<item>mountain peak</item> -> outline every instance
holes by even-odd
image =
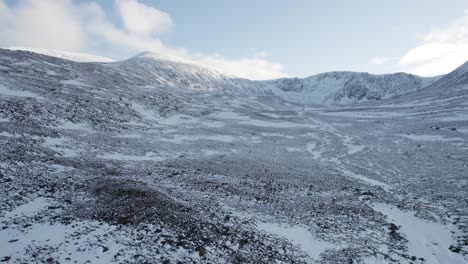
[[[148,59],[158,60],[169,61],[178,62],[195,64],[196,63],[192,62],[189,60],[176,56],[168,54],[164,54],[156,52],[150,51],[146,51],[142,52],[133,57],[139,59],[139,58]]]

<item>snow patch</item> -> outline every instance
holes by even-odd
[[[65,121],[64,121],[59,125],[55,128],[70,130],[81,130],[91,132],[94,130],[86,124],[84,123],[74,123],[67,120]]]
[[[211,156],[223,154],[223,152],[209,149],[205,149],[200,151],[204,154],[203,155],[207,156]]]
[[[59,173],[67,171],[74,170],[75,168],[73,167],[60,165],[58,164],[54,164],[49,166],[54,169],[56,173]]]
[[[288,226],[275,223],[268,223],[260,222],[256,224],[258,229],[287,239],[293,244],[299,247],[303,252],[308,254],[311,258],[315,259],[319,259],[321,254],[325,251],[329,249],[337,248],[337,246],[328,242],[317,239],[307,228],[299,225]]]
[[[159,120],[158,122],[161,124],[172,126],[176,126],[186,124],[196,123],[200,120],[191,116],[181,114],[177,114],[170,117],[163,119]]]
[[[62,80],[61,83],[65,85],[81,86],[90,87],[91,87],[90,85],[80,82],[82,81],[76,80]]]
[[[373,209],[382,213],[388,217],[388,221],[400,226],[399,231],[404,234],[408,241],[408,251],[410,256],[423,257],[427,263],[438,263],[442,264],[463,263],[468,263],[468,259],[465,258],[460,254],[455,253],[449,250],[450,246],[455,244],[455,242],[451,235],[451,229],[447,226],[421,219],[415,216],[413,212],[403,211],[393,206],[380,203],[374,203],[370,205]]]
[[[319,159],[323,156],[322,155],[321,151],[315,149],[317,148],[316,143],[308,143],[306,147],[306,150],[311,154],[314,159]]]
[[[247,120],[239,122],[239,124],[246,125],[256,126],[260,127],[264,127],[285,128],[304,127],[311,128],[318,128],[314,125],[308,124],[300,124],[286,121],[280,122],[274,122],[261,120],[249,119],[251,120]]]
[[[17,230],[6,229],[0,232],[0,256],[10,256],[13,263],[16,258],[20,259],[24,257],[26,252],[30,251],[33,248],[39,248],[48,246],[58,248],[50,254],[52,258],[59,263],[77,262],[84,263],[110,263],[114,261],[113,257],[123,246],[113,241],[105,242],[99,240],[109,234],[115,233],[115,227],[103,223],[102,222],[75,222],[71,225],[67,225],[56,223],[52,224],[42,223],[35,223],[22,233]],[[109,249],[107,252],[103,252],[103,247],[95,246],[90,245],[97,245],[101,244]],[[8,242],[12,240],[18,240],[12,244]]]
[[[133,138],[140,138],[143,136],[140,134],[131,133],[127,134],[121,134],[114,137],[119,138],[124,138],[128,139]]]
[[[452,116],[436,118],[437,120],[442,121],[468,121],[468,114],[464,113],[457,113],[459,114],[455,114]]]
[[[155,121],[159,120],[155,117],[155,113],[152,110],[146,109],[147,108],[143,105],[136,103],[132,103],[132,108],[141,115],[143,119],[146,119],[151,121]]]
[[[228,143],[234,142],[237,139],[233,136],[229,135],[171,135],[174,137],[170,138],[163,138],[159,139],[160,141],[176,143],[177,144],[181,144],[186,141],[194,141],[205,140],[218,141]]]
[[[44,139],[44,146],[48,147],[53,150],[59,152],[64,157],[75,157],[78,155],[76,151],[70,148],[70,146],[66,146],[65,143],[71,139],[65,138],[55,138],[47,137],[45,138]]]
[[[240,120],[248,120],[250,119],[248,116],[242,115],[238,113],[230,111],[225,111],[227,112],[219,112],[212,115],[213,116],[217,118],[223,119]]]
[[[344,176],[350,177],[364,182],[370,185],[380,187],[387,191],[390,189],[390,186],[387,184],[374,179],[372,179],[363,175],[357,174],[347,169],[342,165],[340,161],[336,160],[335,161],[342,172]]]
[[[14,134],[4,131],[2,131],[0,134],[0,136],[9,137],[19,138],[22,136],[18,134]]]
[[[36,94],[32,93],[28,91],[18,90],[13,90],[9,89],[4,86],[0,85],[0,95],[12,96],[19,97],[33,98],[41,100],[45,99],[45,98]]]
[[[419,141],[423,141],[442,142],[448,142],[459,141],[463,141],[463,139],[458,137],[456,138],[447,138],[443,136],[439,135],[429,135],[415,134],[403,135],[405,134],[400,134],[401,137],[403,137],[414,140]]]
[[[24,217],[28,217],[36,215],[39,212],[45,209],[46,206],[50,204],[49,200],[43,197],[38,197],[30,202],[17,207],[13,210],[9,212],[5,212],[7,213],[3,216],[4,220],[5,218]],[[0,249],[2,248],[0,245]]]
[[[105,159],[113,160],[134,161],[163,161],[167,159],[167,157],[158,156],[156,153],[152,152],[148,152],[144,154],[146,155],[130,155],[119,153],[108,153],[98,156],[98,158]]]
[[[294,147],[288,147],[285,149],[289,152],[299,152],[304,151],[300,148]]]
[[[354,139],[349,136],[344,136],[343,143],[348,149],[348,153],[349,155],[354,154],[361,151],[365,149],[365,146],[359,145],[357,145],[353,143]]]

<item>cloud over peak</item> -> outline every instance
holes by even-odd
[[[71,0],[21,0],[10,6],[0,0],[0,46],[18,46],[95,53],[99,55],[119,57],[127,57],[143,51],[151,51],[196,62],[239,77],[255,79],[267,79],[278,78],[286,76],[283,66],[279,63],[270,62],[264,52],[241,58],[230,59],[218,54],[208,54],[194,53],[183,48],[169,47],[162,42],[158,35],[173,30],[174,24],[169,14],[156,8],[148,6],[137,0],[114,0],[116,18],[121,20],[123,26],[119,26],[110,19],[102,7],[96,1],[90,1],[83,3],[78,3]]]
[[[393,57],[374,57],[369,60],[368,64],[373,65],[381,65],[395,60],[395,58]]]
[[[448,73],[464,63],[468,60],[468,8],[461,18],[455,20],[447,26],[435,29],[424,36],[423,41],[420,45],[406,52],[399,60],[398,65],[412,73],[425,76],[433,76]]]

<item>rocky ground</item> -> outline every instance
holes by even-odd
[[[428,92],[426,96],[414,96],[352,106],[309,106],[294,104],[272,96],[252,96],[169,89],[145,83],[137,77],[123,74],[116,64],[75,63],[43,56],[10,52],[1,54],[0,67],[0,261],[7,263],[346,263],[468,263],[468,90],[463,87],[439,94]]]

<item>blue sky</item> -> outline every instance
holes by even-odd
[[[19,31],[28,29],[38,36],[44,29],[36,28],[35,20],[24,26],[19,22],[25,14],[37,13],[38,18],[54,16],[55,12],[60,12],[60,17],[46,22],[53,24],[70,25],[54,29],[60,37],[53,43],[54,32],[44,32],[49,37],[45,40],[28,40],[25,36],[11,37],[1,29],[9,23],[0,23],[0,44],[4,46],[33,46],[93,53],[118,59],[122,59],[147,49],[160,53],[191,60],[219,68],[240,76],[256,79],[274,78],[284,76],[295,76],[302,77],[326,71],[345,70],[379,73],[406,71],[429,76],[447,72],[468,59],[468,11],[468,2],[464,0],[416,0],[408,1],[398,0],[386,1],[364,0],[356,1],[268,0],[207,0],[197,1],[175,0],[118,0],[112,1],[64,0],[0,0],[0,17],[11,17],[9,28],[19,27]],[[130,3],[135,5],[135,12],[125,11],[131,9]],[[68,37],[66,31],[76,33]],[[2,2],[6,11],[1,11]]]
[[[175,31],[162,38],[173,46],[187,46],[194,50],[204,52],[218,52],[230,57],[246,56],[253,52],[263,50],[268,53],[271,60],[281,62],[290,74],[296,76],[304,76],[325,71],[344,70],[379,72],[390,72],[400,70],[396,65],[369,65],[368,61],[374,56],[397,57],[419,44],[422,36],[435,27],[449,23],[454,18],[463,15],[463,10],[468,7],[468,1],[419,0],[414,1],[400,0],[384,1],[366,0],[356,1],[266,0],[241,0],[231,1],[209,0],[197,1],[170,0],[166,1],[144,1],[149,4],[154,3],[159,8],[169,13],[175,22]]]

